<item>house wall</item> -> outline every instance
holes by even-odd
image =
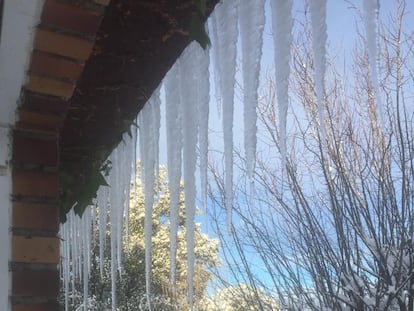
[[[84,68],[84,63],[92,51],[95,35],[109,0],[68,1],[62,0],[4,0],[4,6],[0,47],[0,265],[0,310],[24,311],[59,310],[58,298],[60,285],[59,266],[59,254],[60,240],[58,235],[59,227],[59,135],[76,83]]]
[[[23,0],[4,0],[3,15],[1,28],[0,47],[0,71],[1,75],[0,84],[0,277],[0,310],[10,310],[10,302],[9,297],[11,290],[11,278],[5,276],[10,275],[9,270],[9,262],[11,254],[10,231],[11,209],[10,193],[11,191],[11,172],[9,164],[10,152],[10,134],[15,122],[15,113],[19,100],[21,86],[24,84],[26,72],[29,60],[34,31],[34,27],[38,22],[42,5],[42,1],[38,0],[27,1]]]
[[[9,141],[8,128],[0,127],[0,250],[0,275],[4,277],[0,277],[0,310],[9,310],[8,299],[10,285],[8,267],[8,263],[10,255],[10,238],[9,234],[10,212],[10,203],[9,198],[11,179],[7,165],[9,150]]]

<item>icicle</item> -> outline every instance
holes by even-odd
[[[292,14],[292,0],[274,0],[271,2],[272,14],[272,19],[273,37],[275,56],[275,69],[277,94],[277,98],[279,117],[279,129],[280,133],[279,137],[280,143],[280,149],[282,161],[282,168],[285,168],[287,153],[286,143],[287,139],[286,135],[287,125],[287,115],[289,99],[288,88],[289,90],[290,62],[290,56],[292,41],[292,29],[293,25]]]
[[[88,311],[88,298],[89,294],[88,290],[89,282],[89,278],[90,256],[90,247],[89,243],[90,239],[90,211],[88,207],[84,212],[81,223],[81,233],[83,243],[82,248],[82,255],[83,277],[83,307],[84,311]]]
[[[129,155],[132,151],[130,149],[131,143],[131,139],[130,134],[124,134],[123,138],[123,142],[113,151],[117,153],[117,160],[115,173],[117,174],[117,184],[112,186],[116,186],[119,197],[118,198],[118,209],[117,220],[118,222],[116,234],[117,240],[117,253],[118,263],[117,267],[120,277],[122,277],[122,257],[124,229],[124,223],[126,210],[128,206],[129,202],[129,189],[131,169],[131,164]]]
[[[247,174],[250,181],[251,193],[254,194],[254,180],[255,162],[257,139],[257,115],[258,91],[260,68],[260,64],[262,53],[263,37],[262,35],[265,21],[264,6],[264,0],[259,0],[255,1],[240,1],[240,14],[239,16],[242,52],[244,99],[244,143],[246,159]],[[254,202],[254,197],[252,194],[251,201]]]
[[[88,288],[89,280],[87,276],[87,266],[85,262],[83,264],[84,275],[83,282],[83,310],[86,311],[88,310]]]
[[[218,38],[217,46],[219,55],[218,58],[219,72],[221,76],[220,83],[220,88],[223,100],[223,126],[224,146],[225,168],[225,204],[227,212],[227,227],[231,231],[231,219],[233,195],[233,121],[234,99],[235,76],[236,64],[236,48],[238,32],[237,26],[238,14],[238,0],[222,2],[216,9],[216,18]]]
[[[193,281],[194,277],[195,256],[194,249],[195,245],[194,241],[195,225],[195,212],[196,208],[195,203],[196,192],[195,175],[197,155],[196,151],[197,141],[198,118],[194,117],[198,115],[197,110],[197,105],[194,104],[194,99],[197,97],[195,88],[192,86],[197,83],[195,80],[194,67],[199,65],[195,62],[196,44],[193,42],[185,51],[182,56],[182,62],[180,68],[180,76],[187,78],[184,83],[184,79],[180,79],[181,84],[181,97],[184,108],[180,110],[181,114],[183,134],[184,192],[185,193],[186,229],[187,253],[188,277],[188,287],[189,303],[192,311],[193,307],[194,287]]]
[[[88,279],[90,275],[91,259],[91,249],[92,231],[91,214],[92,206],[89,206],[87,210],[86,209],[87,214],[85,216],[86,220],[85,218],[86,226],[85,224],[86,237],[83,238],[86,238],[86,259],[87,269],[87,273]]]
[[[374,96],[376,107],[377,115],[380,121],[383,120],[383,116],[382,105],[380,97],[378,77],[378,68],[377,70],[378,56],[377,46],[378,44],[378,33],[377,28],[378,22],[379,4],[379,0],[363,0],[364,18],[366,34],[366,38],[368,55],[371,83],[372,83]]]
[[[120,184],[118,171],[119,167],[114,163],[118,163],[118,153],[115,148],[111,155],[111,161],[113,165],[109,178],[110,183],[110,215],[109,213],[110,221],[110,243],[111,265],[111,292],[112,310],[115,311],[117,305],[116,298],[116,281],[117,271],[119,271],[119,266],[118,264],[120,259],[119,256],[118,249],[120,246],[118,244],[119,212],[121,201],[120,199],[119,182]]]
[[[152,134],[156,140],[154,142],[154,155],[153,153],[154,161],[154,168],[156,179],[157,184],[159,180],[158,175],[159,177],[159,143],[160,129],[161,115],[160,108],[161,104],[160,95],[160,90],[161,86],[159,86],[157,90],[154,93],[152,97],[152,111],[153,127]]]
[[[207,215],[207,180],[208,158],[208,134],[209,112],[210,89],[209,74],[209,52],[199,46],[195,46],[195,60],[196,66],[194,66],[195,70],[195,80],[197,84],[197,96],[196,101],[198,105],[198,118],[199,130],[198,128],[199,142],[200,184],[200,191],[202,199],[204,214]]]
[[[70,221],[70,231],[71,249],[72,269],[71,284],[72,300],[72,304],[76,303],[75,302],[75,294],[74,296],[75,288],[75,280],[77,276],[77,271],[78,255],[76,249],[77,251],[77,239],[76,216],[73,211],[72,209],[68,215],[68,221]]]
[[[116,209],[117,217],[116,219],[117,223],[116,228],[116,232],[112,232],[111,234],[115,234],[116,238],[117,264],[117,268],[120,278],[122,274],[122,244],[123,222],[124,204],[125,196],[124,192],[125,190],[125,186],[123,176],[123,171],[125,168],[125,164],[123,160],[124,151],[125,147],[125,143],[121,143],[115,151],[117,155],[117,163],[115,173],[117,174],[116,178],[117,182],[116,184],[112,184],[112,188],[113,187],[117,189],[117,203]]]
[[[97,232],[96,226],[97,222],[97,212],[96,203],[96,199],[94,200],[94,204],[95,205],[91,206],[91,217],[92,217],[91,221],[92,225],[91,232]],[[91,243],[93,243],[93,240],[91,240]]]
[[[182,142],[181,113],[180,85],[179,81],[180,79],[179,72],[180,60],[178,60],[166,77],[165,86],[166,120],[167,152],[168,175],[170,195],[170,214],[169,218],[170,222],[170,278],[173,290],[175,296],[176,265],[177,241],[177,236],[179,221],[180,189],[182,157]]]
[[[116,311],[116,243],[115,241],[116,239],[114,234],[111,234],[110,241],[111,239],[111,263],[110,267],[111,275],[111,303],[112,311]]]
[[[61,264],[63,283],[65,311],[69,310],[69,305],[70,293],[72,296],[72,305],[75,305],[75,281],[80,281],[83,286],[83,310],[88,310],[88,299],[89,295],[88,291],[90,271],[91,228],[91,211],[88,206],[84,213],[83,218],[81,218],[71,210],[67,215],[67,222],[61,226],[60,230],[62,238],[61,255],[62,253]]]
[[[70,271],[70,260],[71,262],[70,253],[70,232],[69,234],[70,227],[68,223],[69,219],[68,222],[61,226],[62,238],[62,246],[61,250],[62,252],[61,261],[63,281],[64,295],[64,303],[65,311],[69,311],[69,293]]]
[[[130,201],[131,185],[135,177],[131,179],[132,175],[135,176],[136,169],[135,171],[136,159],[135,155],[136,145],[136,132],[135,127],[131,129],[131,137],[128,137],[126,146],[124,154],[125,159],[122,165],[124,168],[123,177],[122,177],[124,184],[124,213],[125,235],[125,241],[126,249],[128,252],[129,246],[129,229],[130,207]]]
[[[326,141],[325,125],[324,116],[325,114],[324,109],[325,85],[326,57],[327,30],[326,21],[326,0],[315,0],[310,2],[311,23],[312,29],[312,42],[314,58],[314,63],[315,87],[317,102],[317,106],[319,122],[322,144],[325,145]]]
[[[77,232],[76,220],[76,216],[72,210],[72,226],[71,230],[72,236],[71,235],[72,245],[72,253],[73,263],[72,261],[73,267],[72,269],[73,273],[73,277],[74,279],[78,277],[78,258],[79,258],[77,245],[78,243]]]
[[[220,116],[221,112],[220,106],[221,100],[221,89],[220,58],[221,54],[218,36],[217,23],[217,15],[214,11],[208,20],[208,31],[211,38],[213,48],[210,49],[210,53],[212,54],[213,66],[213,70],[215,97],[217,104],[218,112]]]
[[[75,233],[76,249],[77,257],[78,277],[81,281],[83,277],[82,257],[82,247],[83,239],[80,237],[82,236],[81,229],[81,220],[80,216],[76,215],[74,217],[75,221],[75,225],[76,229]]]
[[[189,295],[190,305],[192,305],[193,293],[194,258],[195,204],[195,173],[197,156],[196,149],[198,132],[200,136],[200,162],[202,178],[206,178],[202,183],[206,186],[208,139],[208,113],[209,91],[209,77],[207,73],[209,64],[208,54],[196,44],[191,44],[186,50],[169,73],[165,83],[166,99],[167,135],[168,169],[170,188],[170,265],[171,269],[170,274],[174,289],[176,258],[178,221],[180,196],[181,154],[183,148],[185,193],[186,201],[186,221],[188,256],[188,269]],[[193,117],[201,114],[198,108],[203,110],[203,119]]]
[[[128,177],[131,178],[129,184],[129,190],[127,199],[126,220],[125,218],[126,230],[126,240],[127,250],[129,250],[130,238],[129,228],[130,218],[130,195],[131,191],[136,191],[136,182],[137,162],[137,158],[138,136],[138,127],[134,124],[132,131],[131,129],[132,135],[131,141],[132,143],[132,149],[130,152],[130,158],[132,174]],[[136,118],[135,123],[136,124],[139,122]]]
[[[99,242],[99,267],[101,280],[103,280],[104,256],[105,247],[106,241],[107,215],[108,197],[108,193],[109,189],[108,187],[102,187],[99,189],[97,202],[98,206],[98,212]]]
[[[153,111],[157,108],[153,105],[159,105],[159,89],[157,89],[149,101],[142,110],[139,117],[140,130],[140,147],[141,157],[142,175],[144,188],[145,214],[144,228],[145,244],[145,262],[146,284],[146,290],[149,308],[151,311],[151,290],[150,286],[151,282],[151,248],[152,226],[152,211],[154,199],[155,171],[156,157],[155,152],[158,148],[159,137],[155,134],[159,133],[159,129],[154,128],[161,123],[155,118],[160,115]]]

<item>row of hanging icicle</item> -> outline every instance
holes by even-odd
[[[233,118],[236,60],[241,50],[244,99],[244,144],[247,162],[247,173],[252,185],[255,166],[256,142],[256,112],[265,20],[265,8],[270,8],[273,37],[279,124],[282,160],[286,158],[286,122],[289,98],[288,94],[293,22],[291,0],[270,0],[268,4],[263,0],[227,0],[217,5],[207,24],[212,46],[205,51],[196,43],[190,44],[163,80],[165,99],[160,98],[160,88],[156,90],[138,117],[139,130],[138,137],[145,201],[145,248],[147,297],[150,302],[151,258],[151,217],[154,200],[153,188],[158,166],[160,123],[160,105],[164,99],[166,118],[164,127],[167,135],[168,177],[171,197],[170,216],[170,252],[171,282],[174,283],[175,275],[180,179],[184,181],[188,263],[189,303],[193,306],[194,244],[194,219],[196,207],[196,188],[195,174],[198,162],[201,189],[199,194],[205,208],[207,200],[208,121],[210,96],[210,69],[214,78],[214,89],[221,102],[224,143],[225,173],[225,202],[227,210],[227,226],[231,229],[231,215],[233,180]],[[110,157],[113,167],[107,181],[110,187],[100,187],[95,206],[91,206],[81,219],[71,213],[66,223],[61,227],[62,243],[62,275],[66,309],[68,310],[75,279],[84,281],[84,310],[88,310],[88,284],[90,261],[91,236],[95,230],[99,233],[100,258],[104,257],[105,237],[108,227],[111,234],[110,243],[112,283],[112,310],[116,310],[115,284],[116,276],[122,265],[122,236],[128,233],[129,195],[131,173],[135,171],[136,134],[132,138],[126,137]],[[326,17],[326,0],[311,0],[309,4],[313,42],[316,99],[321,125],[324,118],[323,108],[327,34]],[[363,7],[370,70],[375,94],[378,94],[377,67],[377,23],[379,4],[377,0],[364,0]],[[103,269],[101,259],[100,273],[102,277]],[[236,43],[241,38],[240,50]],[[213,61],[210,66],[210,56]]]

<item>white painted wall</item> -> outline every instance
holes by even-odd
[[[8,266],[10,255],[10,230],[11,208],[10,194],[11,188],[11,170],[9,164],[11,140],[10,137],[10,132],[13,127],[15,122],[16,111],[19,101],[21,88],[24,83],[32,46],[35,28],[39,21],[41,10],[43,6],[43,0],[4,0],[4,5],[0,43],[0,309],[5,311],[10,310],[9,296],[11,279],[5,276],[9,275]]]
[[[10,202],[9,198],[10,190],[10,171],[8,168],[9,140],[8,134],[9,130],[8,128],[0,127],[0,276],[0,310],[10,310],[8,300],[8,296],[10,285],[10,278],[5,276],[9,276],[8,267],[8,262],[10,254],[10,239],[9,234],[10,212]],[[1,100],[0,105],[3,105]]]

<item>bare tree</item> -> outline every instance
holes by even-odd
[[[275,88],[271,79],[260,106],[261,145],[256,174],[256,201],[254,207],[250,205],[248,183],[243,175],[235,188],[234,227],[230,235],[224,231],[222,211],[224,199],[222,173],[212,164],[213,179],[210,196],[215,208],[211,209],[214,227],[222,241],[224,257],[232,281],[246,284],[258,294],[264,288],[278,299],[280,309],[289,310],[414,310],[414,130],[413,126],[414,112],[413,98],[414,82],[414,34],[404,30],[404,19],[408,19],[405,1],[397,1],[395,14],[388,17],[381,29],[380,83],[382,115],[371,83],[363,36],[359,37],[354,54],[354,61],[351,71],[345,67],[341,75],[334,63],[329,64],[325,103],[325,120],[319,120],[315,100],[312,53],[308,50],[309,36],[307,31],[298,31],[293,59],[292,102],[288,143],[290,147],[284,168],[280,167],[277,111],[274,104]],[[244,171],[244,157],[237,153],[239,170]],[[258,302],[256,310],[269,310]]]

